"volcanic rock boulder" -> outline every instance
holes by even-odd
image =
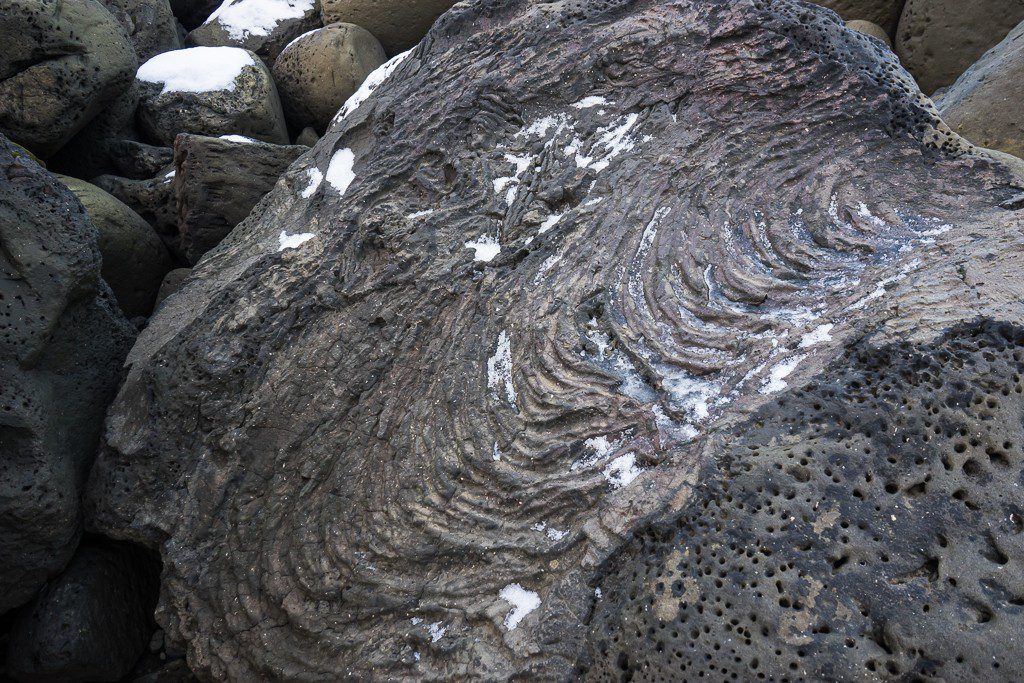
[[[278,88],[287,120],[298,131],[310,126],[317,131],[325,131],[340,108],[361,85],[369,75],[386,61],[385,53],[378,40],[363,28],[350,24],[334,24],[301,36],[287,46],[273,65],[272,73]]]
[[[155,140],[170,146],[179,133],[210,135],[235,134],[252,137],[269,142],[286,144],[289,140],[278,94],[268,68],[250,51],[232,47],[196,47],[160,54],[140,66],[137,76],[141,91],[138,119],[144,132]]]
[[[949,86],[988,50],[1000,42],[1019,22],[1024,21],[1024,0],[973,0],[967,3],[960,0],[907,0],[900,21],[895,45],[902,64],[912,73],[925,93],[931,94],[941,87]]]
[[[0,132],[44,158],[51,155],[67,142],[107,105],[131,84],[137,61],[130,40],[112,15],[100,4],[91,0],[0,0],[0,39],[4,47],[0,55]]]
[[[111,194],[143,218],[156,232],[172,250],[177,250],[178,234],[178,223],[176,197],[174,189],[174,168],[170,167],[157,173],[153,178],[138,180],[110,175],[100,176],[94,179],[94,184]]]
[[[246,218],[259,201],[272,189],[280,176],[308,147],[266,144],[253,141],[187,135],[180,135],[175,143],[175,191],[182,248],[189,262],[194,263],[215,246],[239,223]]]
[[[201,25],[187,36],[187,44],[205,46],[234,46],[246,49],[256,54],[270,67],[285,46],[300,35],[321,26],[319,2],[315,0],[227,0]]]
[[[79,178],[92,178],[99,175],[113,172],[120,162],[118,145],[122,140],[136,139],[135,113],[139,103],[139,89],[134,82],[127,90],[111,102],[76,135],[55,154],[47,160],[47,168],[52,171]]]
[[[891,35],[895,30],[905,0],[810,0],[819,5],[826,7],[835,11],[848,21],[860,20],[874,23],[882,27],[885,32]]]
[[[323,21],[324,25],[339,23],[355,24],[364,28],[380,40],[389,55],[395,55],[416,45],[423,37],[437,18],[455,4],[455,0],[321,0]]]
[[[788,0],[699,0],[555,3],[522,1],[459,4],[439,21],[418,48],[374,72],[316,147],[294,164],[252,214],[197,266],[183,288],[164,303],[136,344],[87,495],[92,526],[162,549],[164,570],[158,620],[202,678],[568,678],[577,670],[605,561],[648,519],[686,511],[719,450],[710,439],[735,438],[752,413],[846,357],[845,343],[868,334],[926,344],[968,315],[1022,323],[1023,225],[1016,201],[1021,176],[951,133],[884,45],[846,29],[834,13]],[[917,620],[915,611],[892,606],[893,627]],[[657,652],[657,632],[639,646]]]
[[[144,651],[153,631],[152,618],[158,580],[159,565],[149,553],[130,544],[91,539],[83,544],[66,570],[46,587],[16,622],[8,649],[8,669],[17,680],[66,682],[115,681],[123,679]]]
[[[954,130],[978,144],[1024,158],[1024,116],[1020,107],[1024,101],[1024,23],[1020,23],[1002,42],[987,53],[950,87],[937,102],[943,117]]]
[[[0,137],[0,406],[0,564],[0,613],[27,601],[46,580],[65,566],[77,544],[80,532],[79,496],[98,442],[104,413],[121,375],[121,367],[134,333],[116,306],[107,286],[102,282],[96,232],[80,203],[56,178]]]
[[[168,0],[102,0],[102,3],[121,24],[129,36],[138,58],[141,63],[160,53],[181,48],[181,43],[177,24]]]

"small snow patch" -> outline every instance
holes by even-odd
[[[244,136],[236,134],[230,134],[228,135],[224,135],[218,136],[222,139],[228,141],[244,144],[256,144],[257,141],[249,137]]]
[[[525,589],[518,583],[513,583],[504,587],[499,593],[499,597],[510,604],[512,608],[504,619],[505,628],[510,631],[516,629],[522,619],[535,610],[542,604],[538,593]]]
[[[447,629],[442,626],[442,621],[432,623],[428,626],[428,630],[431,637],[431,642],[436,642],[442,638],[445,634]]]
[[[315,0],[227,0],[208,18],[204,25],[218,22],[233,40],[241,40],[249,36],[267,36],[282,22],[292,19],[300,19],[315,8]]]
[[[512,377],[512,357],[509,337],[506,332],[502,331],[499,336],[494,355],[488,359],[487,366],[488,387],[496,393],[500,385],[504,386],[505,397],[511,405],[516,405],[516,395]]]
[[[784,390],[788,385],[784,378],[789,376],[806,357],[806,355],[797,355],[782,362],[776,365],[772,368],[768,377],[759,391],[763,394],[769,394],[778,392]]]
[[[434,213],[434,209],[428,209],[426,210],[418,211],[408,215],[407,218],[413,220],[428,216]]]
[[[604,476],[614,488],[620,488],[628,485],[644,471],[636,465],[636,455],[632,453],[627,453],[615,459],[608,464],[603,471]]]
[[[344,104],[336,117],[334,121],[340,121],[357,109],[396,69],[404,61],[412,54],[411,49],[393,57],[368,75],[360,87]]]
[[[608,100],[601,96],[588,96],[570,106],[576,109],[585,109],[609,104]]]
[[[138,69],[137,80],[150,83],[163,83],[162,93],[177,92],[197,93],[235,90],[235,81],[246,67],[256,65],[254,57],[243,48],[221,46],[217,47],[197,47],[170,51],[156,55],[147,61]]]
[[[309,182],[306,187],[301,193],[302,198],[307,199],[313,196],[322,183],[324,175],[318,168],[314,167],[307,170],[306,174]]]
[[[538,234],[543,234],[547,232],[552,228],[560,221],[564,214],[551,214],[539,227]]]
[[[799,344],[799,348],[808,348],[818,344],[832,340],[830,333],[834,326],[833,324],[823,324],[807,334],[803,335]]]
[[[532,530],[545,533],[548,538],[554,541],[558,541],[565,537],[568,532],[557,529],[553,527],[548,527],[544,521],[536,524],[531,527]]]
[[[285,231],[281,231],[279,238],[279,252],[284,250],[297,248],[306,242],[317,236],[313,233],[301,233],[290,235]]]
[[[475,240],[465,242],[463,246],[473,249],[475,252],[474,261],[490,262],[500,253],[501,249],[500,245],[497,239],[493,237],[485,235]]]
[[[343,196],[355,178],[353,169],[355,159],[352,150],[347,148],[336,151],[331,160],[326,173],[325,178],[329,184],[333,186]]]

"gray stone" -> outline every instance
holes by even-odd
[[[340,108],[371,73],[387,60],[384,51],[375,37],[363,28],[350,24],[333,24],[300,37],[287,46],[273,65],[272,73],[279,91],[287,120],[295,130],[311,127],[317,131],[325,131]]]
[[[117,145],[120,140],[136,138],[135,115],[139,100],[138,86],[133,82],[131,86],[115,99],[74,137],[46,162],[50,170],[75,177],[90,178],[114,171],[119,162]]]
[[[178,236],[178,224],[173,167],[160,171],[154,178],[139,180],[110,175],[104,175],[93,179],[93,183],[118,199],[143,218],[165,241],[174,253],[178,253],[173,245]]]
[[[886,31],[876,23],[860,20],[846,21],[846,26],[851,29],[875,38],[881,41],[888,47],[892,48],[892,42],[890,37]]]
[[[138,180],[151,179],[159,175],[173,165],[173,148],[149,145],[132,140],[117,140],[110,144],[116,166],[117,173],[125,177]]]
[[[167,0],[99,0],[121,24],[129,36],[139,61],[143,62],[160,53],[181,48],[177,23]]]
[[[871,22],[881,27],[887,35],[892,35],[895,31],[904,2],[904,0],[810,0],[817,4],[836,11],[844,19],[848,21],[858,20]]]
[[[49,157],[72,138],[131,84],[137,64],[132,46],[123,29],[103,6],[91,0],[0,0],[0,38],[4,46],[0,56],[0,132],[44,158]]]
[[[319,0],[273,0],[269,6],[267,0],[226,0],[224,4],[200,26],[189,33],[186,41],[189,45],[208,46],[233,46],[243,48],[257,54],[269,68],[285,46],[298,36],[321,26]]]
[[[346,23],[358,25],[370,32],[380,41],[389,55],[394,55],[409,49],[420,42],[437,18],[455,4],[455,0],[321,0],[323,24]]]
[[[316,144],[320,137],[314,129],[306,126],[296,138],[295,144],[310,147],[314,146]]]
[[[122,363],[135,333],[115,304],[109,289],[101,279],[97,232],[79,201],[55,177],[0,137],[0,445],[0,601],[0,614],[29,600],[47,579],[63,568],[77,545],[80,532],[79,496],[95,453],[105,411],[121,376]]]

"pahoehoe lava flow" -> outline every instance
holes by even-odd
[[[456,5],[417,48],[387,63],[247,219],[197,266],[187,286],[168,300],[138,339],[90,483],[85,507],[93,529],[160,548],[164,563],[158,620],[202,678],[331,680],[367,677],[565,678],[577,671],[605,562],[646,520],[688,507],[721,438],[761,406],[813,377],[862,336],[935,335],[976,311],[1013,323],[1022,312],[1000,274],[1020,251],[1020,213],[999,207],[1020,187],[1014,168],[952,134],[890,53],[819,8],[791,0],[479,1]],[[957,264],[984,252],[985,284],[958,274]]]

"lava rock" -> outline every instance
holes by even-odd
[[[160,287],[155,305],[157,307],[170,296],[182,287],[186,279],[190,276],[192,268],[177,268],[167,273]]]
[[[102,258],[102,277],[110,286],[121,309],[129,318],[148,316],[153,309],[158,290],[165,275],[171,268],[171,260],[166,248],[151,226],[129,207],[99,187],[78,179],[61,176],[61,181],[74,193],[85,208],[98,232],[98,245]]]
[[[118,140],[111,143],[111,147],[117,167],[117,172],[121,175],[131,179],[141,180],[153,178],[173,165],[173,148],[149,145],[132,140]]]
[[[139,69],[138,76],[141,92],[138,120],[145,133],[165,145],[172,145],[179,132],[209,135],[235,134],[253,137],[267,142],[287,144],[289,140],[277,90],[266,66],[252,52],[232,47],[195,47],[161,54],[148,61]]]
[[[345,23],[358,25],[367,30],[379,40],[389,55],[394,55],[409,49],[419,43],[436,19],[455,4],[455,0],[321,0],[323,24]]]
[[[949,88],[936,103],[946,123],[960,134],[981,146],[1024,157],[1024,118],[1021,111],[1021,104],[1024,100],[1024,23],[1017,26],[1005,40],[988,52]]]
[[[738,439],[756,410],[815,379],[858,337],[888,334],[921,344],[977,314],[1024,324],[1019,254],[1024,253],[1024,216],[1002,207],[1023,176],[950,132],[888,48],[847,28],[833,12],[794,0],[590,0],[582,2],[461,2],[439,20],[419,47],[373,73],[314,148],[299,158],[245,220],[197,264],[185,285],[162,305],[136,343],[85,498],[94,528],[162,549],[165,573],[157,620],[200,678],[251,680],[270,670],[300,679],[571,680],[582,652],[603,566],[652,517],[687,511],[722,440]],[[805,416],[787,410],[794,434]],[[639,646],[657,653],[658,632]]]
[[[951,85],[976,61],[988,50],[1002,41],[1013,28],[1024,19],[1024,3],[1019,0],[975,0],[969,3],[958,0],[906,0],[896,37],[895,49],[902,63],[915,78],[924,92],[930,94],[943,87]]]
[[[121,24],[129,36],[139,61],[143,62],[160,53],[181,48],[178,26],[168,0],[99,0]]]
[[[187,40],[188,45],[209,46],[234,46],[244,48],[258,55],[270,68],[284,47],[298,36],[321,26],[319,0],[226,0],[201,26],[189,33]]]
[[[0,0],[0,39],[4,47],[0,57],[0,132],[46,159],[70,140],[94,117],[131,85],[137,62],[132,46],[123,29],[103,6],[91,0]]]
[[[335,24],[306,34],[288,45],[278,58],[271,70],[279,91],[287,120],[296,130],[311,127],[317,131],[325,131],[343,104],[356,91],[369,75],[386,61],[386,55],[378,40],[366,30],[351,24]]]
[[[174,169],[170,168],[159,172],[156,177],[142,180],[138,180],[110,175],[104,175],[93,179],[93,183],[112,195],[140,216],[160,235],[175,254],[178,231],[177,209],[174,187]]]
[[[79,201],[56,178],[0,136],[0,410],[0,614],[29,600],[46,580],[64,567],[78,543],[80,532],[79,496],[95,452],[105,411],[121,377],[121,366],[135,332],[118,309],[108,288],[100,278],[100,255],[96,231]]]
[[[870,22],[882,27],[884,33],[888,36],[892,35],[896,29],[905,0],[810,0],[817,4],[836,11],[844,19],[848,21],[862,20]]]
[[[217,245],[240,222],[247,217],[254,207],[274,186],[281,175],[308,147],[287,145],[272,145],[255,141],[181,135],[175,143],[175,186],[182,246],[189,263],[195,263],[208,251]]]
[[[136,138],[135,115],[139,100],[138,86],[134,83],[114,100],[81,131],[48,160],[47,166],[50,170],[74,177],[89,178],[113,172],[119,162],[117,145],[120,140]]]
[[[879,40],[889,47],[892,48],[892,42],[890,37],[886,31],[880,26],[872,22],[860,20],[846,21],[846,26],[851,29],[875,38]]]
[[[150,554],[130,544],[98,540],[84,543],[65,571],[48,585],[18,619],[14,626],[7,653],[9,673],[18,681],[67,683],[121,680],[144,652],[154,629],[152,615],[157,596],[159,566]]]

